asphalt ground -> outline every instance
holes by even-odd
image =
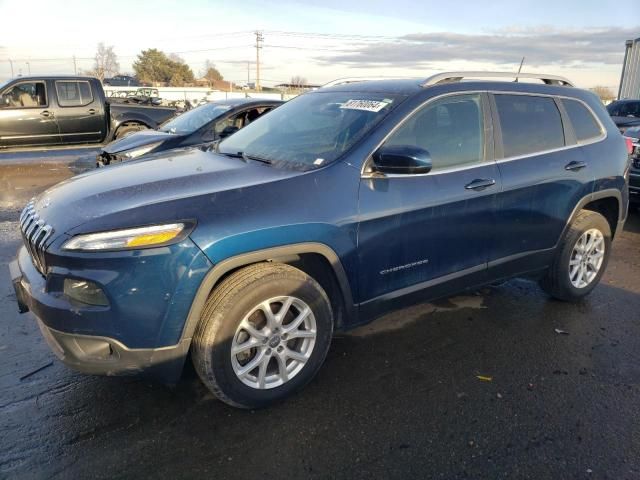
[[[612,259],[601,285],[581,304],[567,304],[549,299],[534,282],[519,280],[392,313],[365,327],[335,337],[326,362],[316,379],[302,392],[279,405],[257,411],[236,410],[218,401],[204,388],[190,368],[177,386],[169,387],[136,378],[96,377],[75,373],[58,362],[45,343],[31,314],[18,315],[7,265],[13,259],[20,242],[16,221],[21,206],[35,193],[71,173],[50,165],[26,173],[10,169],[0,172],[0,420],[0,478],[74,479],[149,478],[399,478],[640,479],[640,215],[634,213],[614,243]]]

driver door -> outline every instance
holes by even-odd
[[[55,115],[55,110],[50,107],[50,100],[46,82],[42,80],[26,80],[16,82],[10,85],[1,93],[0,102],[0,147],[22,147],[60,145],[61,140],[59,130]]]
[[[364,174],[360,184],[359,207],[361,220],[358,231],[359,283],[360,302],[366,314],[379,314],[388,308],[397,308],[396,302],[386,301],[405,299],[407,304],[415,302],[408,294],[431,289],[433,297],[451,293],[449,289],[459,289],[481,282],[485,278],[489,252],[492,243],[496,196],[500,189],[500,176],[493,158],[493,142],[487,96],[483,93],[449,95],[429,102],[402,123],[382,146],[408,145],[428,150],[432,161],[432,170],[425,174],[382,174],[375,172],[375,165],[371,166],[372,174]]]

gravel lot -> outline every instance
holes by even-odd
[[[11,196],[3,184],[0,208],[0,478],[282,478],[425,478],[640,479],[640,214],[632,214],[623,233],[615,240],[613,256],[602,284],[581,304],[566,304],[548,299],[534,283],[520,280],[393,313],[368,326],[336,337],[324,368],[307,389],[285,403],[260,411],[239,411],[226,406],[209,394],[190,369],[174,389],[134,378],[89,377],[71,371],[57,361],[44,342],[31,315],[18,315],[7,267],[20,243],[16,222],[19,208],[29,196],[66,173],[54,170],[39,177],[19,175]],[[44,369],[22,380],[23,376],[45,365]],[[9,183],[9,173],[3,173],[0,182]]]

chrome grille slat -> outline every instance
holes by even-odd
[[[31,200],[20,215],[20,226],[23,239],[26,248],[30,255],[35,266],[41,274],[45,274],[46,269],[45,258],[45,252],[48,246],[47,242],[50,240],[54,232],[53,228],[44,221],[35,211],[35,200]]]

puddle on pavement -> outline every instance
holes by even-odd
[[[17,222],[7,221],[0,221],[0,239],[6,242],[11,241],[18,241],[21,237]]]

